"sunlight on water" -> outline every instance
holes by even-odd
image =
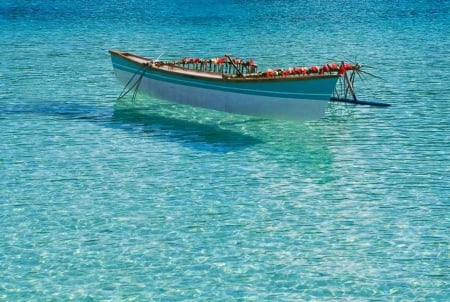
[[[119,301],[163,300],[230,301],[372,300],[443,301],[449,296],[449,165],[450,159],[448,118],[450,114],[447,63],[450,40],[445,29],[450,25],[449,5],[447,1],[347,2],[306,1],[300,5],[289,1],[230,1],[153,2],[132,1],[89,4],[67,1],[6,1],[0,3],[0,44],[3,59],[0,64],[0,265],[0,301],[82,300]],[[141,95],[133,102],[131,97],[116,101],[122,88],[114,76],[107,49],[124,50],[155,58],[214,57],[227,53],[256,60],[262,70],[269,67],[307,66],[345,59],[361,63],[364,69],[380,78],[365,75],[356,88],[360,99],[391,103],[393,107],[383,108],[330,104],[324,119],[306,123],[247,117],[176,105]]]

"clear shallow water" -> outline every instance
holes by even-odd
[[[64,1],[2,1],[0,5],[0,232],[0,300],[185,300],[266,300],[287,301],[310,300],[395,300],[444,301],[449,294],[449,153],[450,77],[447,72],[450,39],[448,35],[450,2],[444,1],[348,2],[307,1],[300,4],[289,1],[196,1],[192,3],[149,1],[112,2],[107,4]],[[107,52],[111,47],[153,57],[216,56],[227,52],[245,58],[254,58],[261,67],[321,64],[331,59],[350,59],[378,68],[366,69],[384,80],[368,77],[358,85],[360,98],[393,103],[393,107],[382,109],[331,104],[324,119],[306,123],[267,120],[231,115],[169,104],[145,97],[114,102],[122,89],[114,77]]]

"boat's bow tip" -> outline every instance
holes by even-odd
[[[124,52],[114,49],[110,49],[107,51],[111,54],[117,54],[122,53]]]

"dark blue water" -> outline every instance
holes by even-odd
[[[0,10],[0,301],[84,300],[103,301],[167,301],[176,300],[227,301],[371,300],[444,301],[450,294],[449,208],[450,152],[449,1],[109,1],[1,1]],[[170,104],[144,96],[115,102],[122,89],[114,77],[107,49],[124,50],[155,58],[214,57],[228,53],[245,58],[253,58],[263,70],[269,67],[308,66],[336,60],[359,62],[367,73],[356,85],[360,99],[392,103],[387,109],[330,104],[325,119],[304,123],[259,119]]]

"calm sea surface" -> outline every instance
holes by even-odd
[[[243,1],[143,1],[1,0],[0,5],[0,301],[183,301],[337,301],[445,301],[450,295],[450,1]],[[133,102],[131,97],[115,102],[122,89],[114,76],[107,49],[126,50],[154,58],[213,57],[228,53],[257,61],[261,69],[319,64],[337,60],[357,61],[378,78],[366,76],[356,84],[360,99],[391,103],[393,107],[383,108],[330,104],[325,118],[312,122],[292,122],[261,119],[174,105],[141,95]]]

